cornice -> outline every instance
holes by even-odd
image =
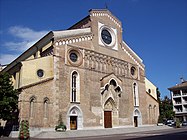
[[[125,49],[125,47],[122,45],[122,49],[141,69],[144,70],[144,68],[145,66],[142,64],[139,63],[136,59],[138,59],[142,63],[144,61],[123,41],[123,44],[126,45],[129,50],[131,51],[131,53],[127,49]],[[132,53],[133,55],[130,54]],[[134,55],[135,57],[132,56]],[[136,58],[135,58],[136,57]]]
[[[108,18],[113,22],[119,27],[121,27],[121,23],[116,17],[112,15],[110,11],[106,9],[93,9],[91,10],[90,11],[90,16],[97,17],[95,16],[99,17],[103,17],[103,16]]]

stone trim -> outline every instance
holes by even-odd
[[[129,77],[129,63],[123,60],[109,56],[105,55],[92,51],[88,50],[84,50],[84,68],[85,68],[101,72],[109,73],[113,73],[118,76],[122,76]]]
[[[159,103],[157,99],[154,98],[151,94],[146,91],[147,94],[158,103]]]
[[[52,78],[48,78],[44,80],[34,83],[21,87],[19,90],[25,89],[36,85],[41,84],[45,82],[47,82],[51,80],[53,80],[53,76]]]
[[[87,41],[92,40],[93,36],[91,35],[85,35],[87,36],[82,36],[78,37],[70,38],[61,39],[55,42],[55,46],[66,45],[66,44],[70,44],[78,42]]]
[[[143,71],[144,69],[144,67],[137,61],[136,60],[125,48],[126,47],[122,46],[122,50],[136,63]],[[141,61],[142,61],[135,53],[131,50],[134,55]],[[127,44],[123,41],[124,44],[129,48],[130,48]]]
[[[100,10],[98,11],[90,11],[92,12],[91,15],[91,16],[95,17],[93,16],[106,16],[107,17],[119,27],[121,27],[121,23],[115,18],[117,17],[112,16],[110,12],[107,10]]]

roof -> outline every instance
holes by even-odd
[[[58,39],[63,38],[73,37],[79,35],[84,35],[92,33],[91,32],[91,28],[84,28],[82,29],[76,29],[66,30],[56,31],[52,31],[54,35],[54,38]]]
[[[174,86],[169,88],[167,88],[171,91],[179,89],[187,89],[187,81],[185,81],[181,83],[176,85],[177,86]]]

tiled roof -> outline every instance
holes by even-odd
[[[181,83],[176,85],[177,86],[175,86],[168,88],[168,89],[172,91],[172,90],[179,89],[185,89],[183,88],[187,89],[187,81],[185,81]]]

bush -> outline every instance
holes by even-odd
[[[26,140],[30,139],[29,126],[29,124],[28,120],[22,120],[20,125],[19,138],[21,140]]]
[[[67,128],[66,129],[66,125],[62,122],[60,124],[55,127],[56,132],[57,131],[60,131],[65,132]]]
[[[59,122],[58,120],[59,125],[56,126],[55,129],[57,131],[65,132],[67,128],[65,124],[63,123],[62,119],[62,115],[60,113],[59,118]]]
[[[158,123],[163,123],[163,117],[159,115],[158,119]]]
[[[176,128],[180,128],[180,121],[177,117],[176,120]]]

